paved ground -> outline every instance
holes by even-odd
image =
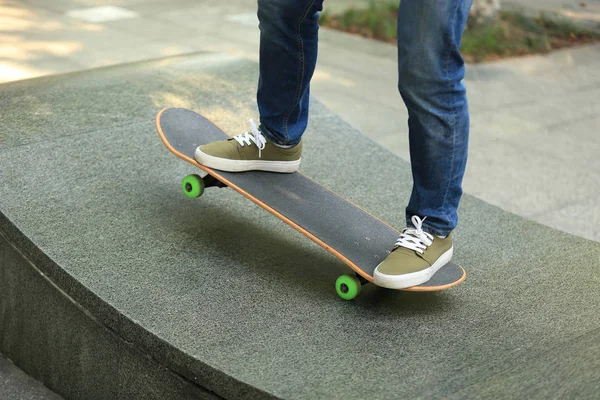
[[[521,10],[530,13],[537,13],[542,12],[556,14],[571,19],[577,23],[593,29],[600,29],[600,0],[501,0],[504,8]]]
[[[600,240],[600,148],[596,138],[600,119],[600,45],[558,52],[548,56],[536,56],[468,67],[467,82],[472,112],[472,136],[470,157],[465,184],[466,191],[504,209],[585,238]],[[257,61],[258,34],[254,0],[240,0],[225,3],[217,0],[118,0],[111,3],[120,8],[85,16],[79,11],[105,2],[86,0],[6,0],[0,7],[0,82],[196,51],[219,51]],[[406,112],[396,91],[395,47],[322,29],[319,65],[313,83],[313,94],[345,120],[379,143],[408,160]],[[559,7],[572,13],[586,11],[595,17],[599,8],[598,0],[588,1],[585,8],[573,1],[518,0],[517,3],[535,7]],[[328,0],[328,6],[334,9],[345,3],[340,0]],[[88,22],[99,17],[119,19],[103,22]],[[401,210],[403,204],[391,205]]]

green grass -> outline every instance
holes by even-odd
[[[558,48],[573,46],[579,44],[600,41],[600,33],[581,28],[567,20],[543,15],[536,18],[527,17],[517,13],[501,12],[498,18],[478,23],[469,18],[461,43],[461,52],[468,61],[476,62],[529,54],[545,53]],[[370,4],[364,9],[351,8],[340,14],[332,15],[326,11],[321,14],[320,25],[360,35],[365,37],[393,43],[396,39],[396,29],[397,3],[384,4],[371,0]]]
[[[321,14],[319,23],[322,25],[376,39],[390,41],[396,37],[396,19],[397,5],[376,3],[372,1],[367,9],[359,9],[351,8],[339,15],[331,15],[326,11]]]

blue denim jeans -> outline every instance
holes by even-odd
[[[437,235],[448,235],[458,224],[457,210],[462,194],[462,181],[466,166],[469,134],[469,113],[465,87],[463,81],[465,69],[459,50],[462,33],[466,23],[472,0],[401,0],[398,16],[398,88],[408,110],[409,142],[413,183],[413,189],[406,211],[407,224],[411,224],[410,217],[414,215],[426,218],[422,229]],[[299,142],[307,126],[309,111],[309,99],[310,83],[316,64],[318,48],[318,16],[323,7],[323,0],[258,0],[258,11],[260,34],[260,71],[257,98],[262,130],[269,139],[280,145],[293,145]]]

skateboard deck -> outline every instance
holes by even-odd
[[[356,273],[341,276],[336,282],[336,289],[341,298],[350,299],[358,294],[362,285],[373,281],[373,273],[378,264],[386,257],[399,236],[400,232],[344,198],[299,172],[288,174],[254,171],[232,173],[209,168],[198,163],[194,158],[195,149],[199,146],[214,141],[228,139],[228,135],[214,123],[196,112],[183,108],[166,108],[156,115],[156,125],[159,135],[167,148],[178,157],[201,169],[207,173],[204,177],[189,175],[182,180],[182,188],[187,197],[199,197],[206,187],[214,186],[231,188],[291,226],[327,250],[350,267]],[[399,290],[408,291],[439,291],[458,285],[466,278],[466,272],[462,267],[452,262],[442,267],[427,283]]]

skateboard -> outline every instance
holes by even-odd
[[[354,273],[340,276],[335,283],[336,292],[342,299],[351,300],[359,294],[362,286],[373,281],[373,273],[378,264],[388,255],[400,232],[334,192],[299,172],[288,174],[254,171],[232,173],[209,168],[198,163],[194,158],[195,149],[199,146],[214,141],[226,139],[230,136],[208,119],[191,110],[183,108],[166,108],[156,115],[156,128],[165,146],[175,155],[206,172],[204,176],[192,174],[183,178],[181,185],[184,194],[190,198],[198,198],[209,187],[231,188],[272,214],[324,248],[352,269]],[[442,267],[427,283],[399,290],[408,291],[440,291],[460,284],[466,277],[466,271],[458,264],[450,263]]]

